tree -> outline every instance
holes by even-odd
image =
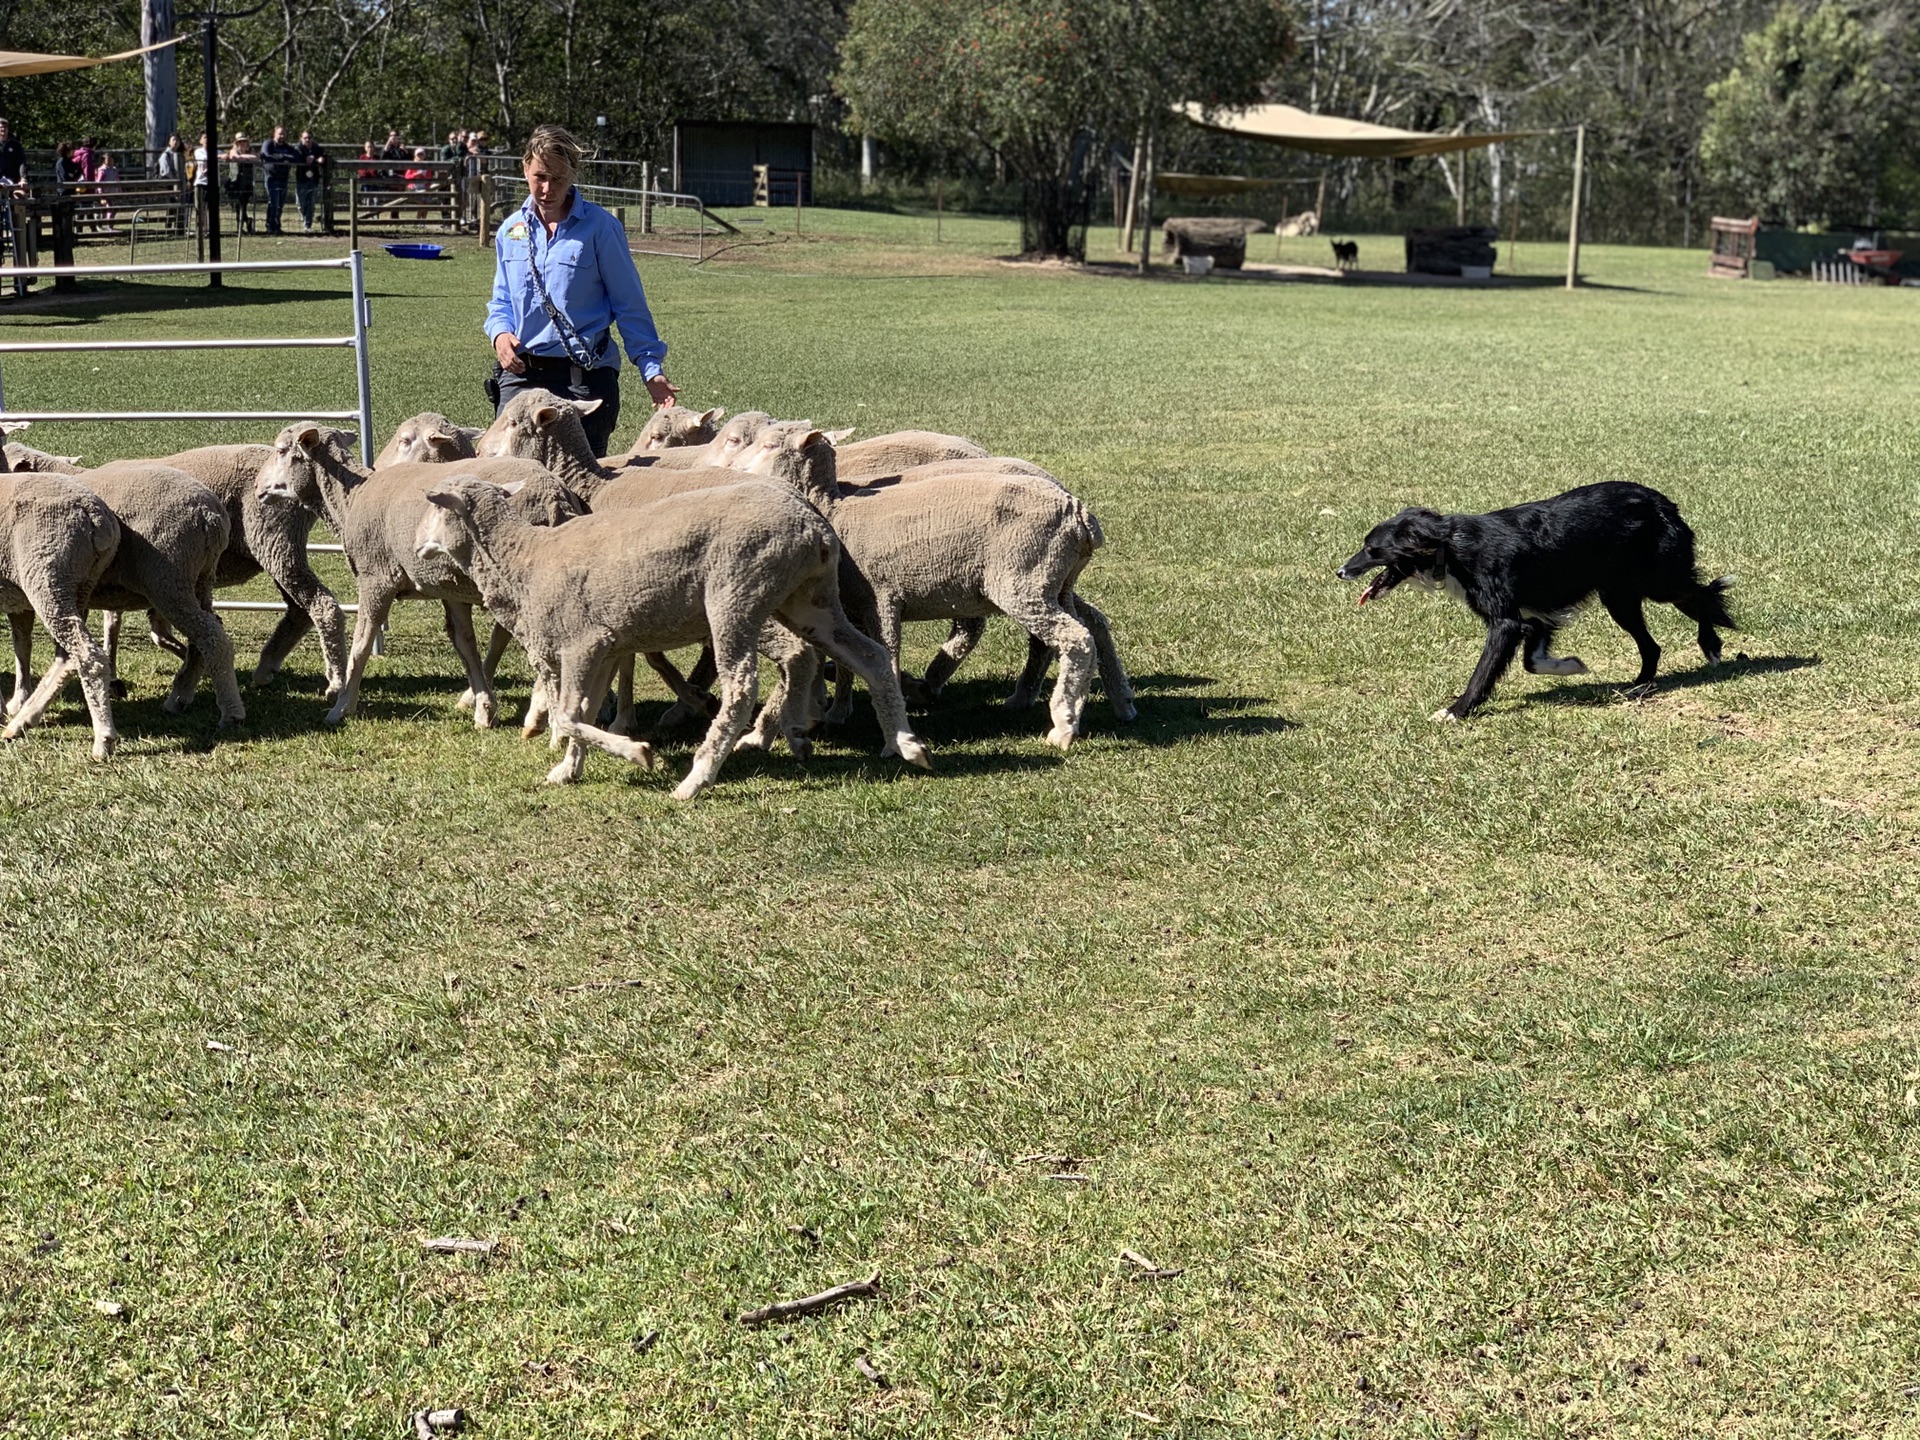
[[[1257,102],[1284,53],[1289,28],[1279,0],[881,0],[854,0],[836,85],[851,107],[848,127],[859,133],[935,147],[972,146],[994,151],[1023,189],[1023,246],[1031,253],[1079,258],[1084,254],[1084,220],[1104,145],[1167,126],[1174,104],[1188,100],[1216,107]]]
[[[1709,113],[1702,139],[1702,157],[1711,181],[1767,217],[1794,226],[1871,219],[1893,132],[1893,87],[1882,72],[1885,44],[1837,3],[1829,0],[1810,12],[1793,3],[1783,4],[1764,29],[1745,38],[1737,67],[1709,89]]]

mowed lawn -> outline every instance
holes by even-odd
[[[1443,289],[1099,277],[996,263],[1009,222],[894,220],[806,212],[799,239],[775,234],[706,265],[641,262],[687,399],[859,427],[951,429],[1049,466],[1096,508],[1108,537],[1082,585],[1107,610],[1142,697],[1123,727],[1095,694],[1084,744],[1049,750],[1043,713],[999,710],[1022,651],[1003,624],[924,716],[934,774],[882,762],[869,708],[812,758],[738,755],[698,806],[669,800],[694,737],[672,735],[653,774],[594,753],[578,787],[546,787],[544,746],[469,726],[435,606],[403,604],[355,720],[330,733],[311,641],[233,735],[160,710],[166,657],[129,643],[120,755],[91,765],[78,695],[0,757],[0,1435],[398,1437],[420,1407],[462,1406],[482,1437],[1918,1434],[1920,599],[1913,584],[1920,294],[1708,281],[1700,253],[1590,249],[1591,288]],[[1478,511],[1604,478],[1651,483],[1680,503],[1709,573],[1739,576],[1728,663],[1709,673],[1671,609],[1650,614],[1667,653],[1657,692],[1631,700],[1632,644],[1596,611],[1565,634],[1590,678],[1510,676],[1471,724],[1427,721],[1463,684],[1481,640],[1471,615],[1412,587],[1362,611],[1333,573],[1372,523],[1409,503]],[[421,408],[480,421],[488,257],[464,241],[452,263],[371,262],[379,434]],[[13,408],[349,404],[340,354],[256,353],[5,358]],[[339,279],[298,277],[126,288],[116,306],[0,314],[5,338],[339,333]],[[43,426],[27,438],[93,458],[273,434],[273,429]],[[756,1330],[738,1312],[878,1272],[881,1296]],[[499,1239],[493,1258],[422,1254],[436,1235]],[[271,617],[231,621],[247,668]],[[1541,278],[1562,262],[1545,244],[1520,257]],[[912,630],[916,670],[944,632]]]

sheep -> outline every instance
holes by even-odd
[[[727,413],[720,406],[703,412],[677,405],[665,405],[654,410],[623,457],[622,462],[679,448],[704,447],[714,439],[718,429],[718,421]]]
[[[1132,700],[1104,615],[1074,593],[1075,582],[1102,539],[1097,521],[1082,503],[1053,484],[1022,476],[954,474],[869,492],[841,491],[833,472],[834,448],[821,431],[789,422],[769,428],[763,435],[750,472],[779,478],[813,498],[828,515],[843,544],[842,591],[853,614],[877,628],[877,637],[897,662],[902,622],[1006,614],[1060,657],[1060,675],[1051,699],[1048,742],[1065,750],[1077,736],[1096,653],[1117,709]],[[844,718],[849,698],[844,688],[829,719]]]
[[[158,461],[119,461],[71,477],[100,495],[121,525],[121,538],[112,563],[91,596],[91,605],[107,611],[147,610],[186,640],[185,658],[162,708],[178,714],[191,704],[203,670],[209,670],[223,729],[241,722],[246,713],[235,676],[233,643],[212,608],[212,594],[221,557],[231,538],[232,524],[219,497],[188,473]]]
[[[773,618],[868,680],[889,739],[883,752],[931,769],[929,751],[911,731],[888,656],[847,622],[837,592],[840,544],[821,515],[776,487],[750,482],[677,496],[631,512],[589,516],[543,533],[516,516],[500,492],[463,473],[434,484],[426,497],[439,511],[423,525],[415,548],[422,558],[444,559],[469,573],[490,606],[525,644],[553,699],[553,728],[566,739],[566,753],[546,777],[551,784],[578,780],[584,763],[583,740],[622,758],[651,765],[651,748],[586,724],[618,657],[640,651],[660,651],[712,638],[720,659],[722,704],[674,797],[690,801],[710,787],[749,720],[757,684],[756,638]]]
[[[425,563],[414,555],[414,532],[426,507],[425,490],[448,473],[444,465],[410,461],[365,475],[350,463],[346,447],[351,438],[338,430],[297,422],[283,430],[255,484],[259,499],[268,504],[301,506],[324,517],[339,537],[357,578],[359,609],[342,686],[325,718],[328,725],[339,725],[355,711],[365,669],[394,600],[408,596],[442,601],[447,634],[466,671],[477,729],[494,723],[495,697],[472,628],[471,610],[481,597],[467,578],[443,563]],[[531,517],[552,525],[585,511],[578,498],[536,462],[507,459],[463,461],[460,470],[499,485],[517,485],[516,505]]]
[[[106,656],[87,631],[84,613],[118,553],[123,528],[99,494],[69,477],[31,472],[9,473],[8,457],[0,454],[0,606],[11,618],[17,665],[15,691],[0,740],[15,739],[42,717],[68,674],[77,671],[93,727],[92,758],[107,759],[117,746]],[[33,695],[24,694],[33,616],[38,615],[61,651]]]
[[[476,457],[475,443],[483,428],[457,425],[438,412],[424,412],[408,419],[400,424],[374,461],[374,469],[383,469],[393,465],[412,461],[447,462]]]
[[[7,442],[3,448],[10,472],[18,474],[31,473],[73,475],[84,469],[79,455],[67,456],[53,455],[18,442]],[[20,422],[7,429],[25,428],[27,422]]]
[[[988,450],[965,437],[920,430],[895,431],[848,444],[843,442],[853,430],[831,431],[826,437],[835,444],[837,473],[842,483],[895,474],[914,467],[949,460],[978,460],[988,458]]]
[[[738,455],[751,448],[766,425],[772,423],[772,417],[763,411],[746,411],[727,420],[704,446],[683,446],[633,458],[629,462],[630,467],[644,463],[657,468],[692,468],[730,465]]]

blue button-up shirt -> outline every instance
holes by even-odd
[[[603,357],[612,326],[617,324],[629,357],[647,380],[661,374],[667,347],[657,334],[621,223],[605,209],[586,200],[574,189],[569,210],[549,240],[530,200],[501,225],[496,236],[496,274],[484,330],[491,342],[501,333],[513,333],[525,349],[539,357],[567,358],[566,345],[544,310],[529,262],[531,252],[555,307],[567,318],[597,362]]]

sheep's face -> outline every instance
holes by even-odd
[[[806,488],[824,462],[830,475],[833,445],[825,434],[806,421],[769,423],[762,431],[756,444],[738,467],[752,473],[779,479]]]
[[[64,456],[52,455],[27,445],[16,443],[7,443],[2,450],[11,473],[78,474],[83,468],[80,455]]]
[[[732,417],[720,429],[710,445],[710,457],[708,463],[719,466],[744,469],[749,462],[762,433],[772,419],[765,412],[749,411]]]
[[[471,446],[463,442],[463,436],[445,416],[429,412],[409,418],[397,428],[384,455],[387,463],[427,462],[446,463],[471,455]]]
[[[566,449],[557,432],[571,423],[577,426],[579,418],[600,408],[601,400],[569,401],[541,389],[517,393],[474,444],[477,456],[495,458],[511,456],[546,461],[555,451]],[[584,446],[584,431],[578,441]]]
[[[714,437],[718,423],[725,414],[724,409],[719,407],[702,412],[679,406],[667,406],[654,411],[642,429],[634,444],[632,454],[656,453],[667,449],[708,444]]]
[[[464,510],[464,504],[457,495],[445,493],[437,487],[426,495],[429,502],[416,530],[414,552],[418,559],[443,561],[464,572],[471,560],[472,536],[468,529],[457,521],[454,512],[456,508]]]
[[[318,472],[331,447],[335,451],[330,458],[344,464],[345,454],[354,437],[347,433],[309,424],[295,422],[284,429],[275,441],[272,455],[256,476],[255,493],[257,500],[272,504],[300,504],[317,511],[321,509],[323,501]]]

